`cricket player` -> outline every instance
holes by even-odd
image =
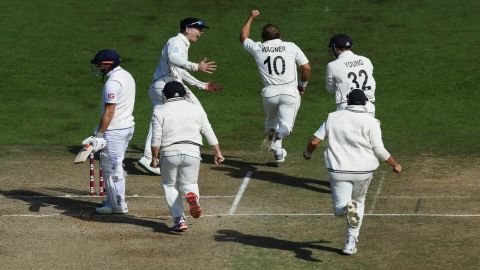
[[[215,71],[217,66],[214,61],[209,61],[205,58],[199,63],[190,62],[188,59],[188,52],[191,43],[196,43],[203,33],[205,28],[210,28],[206,25],[204,20],[188,17],[180,21],[180,32],[176,36],[169,39],[163,48],[161,58],[153,76],[153,81],[149,88],[149,96],[152,102],[154,108],[164,103],[162,91],[166,83],[172,81],[185,82],[200,89],[211,92],[217,92],[222,90],[223,86],[212,81],[202,82],[191,75],[188,71],[199,71],[211,74]],[[160,168],[154,168],[150,167],[151,159],[151,130],[152,126],[151,122],[145,145],[144,154],[139,160],[139,164],[151,173],[160,175]],[[200,106],[200,102],[192,92],[185,86],[189,100]]]
[[[303,155],[308,161],[317,147],[323,140],[328,139],[328,146],[324,154],[325,165],[330,175],[330,184],[333,200],[334,213],[338,216],[346,215],[347,223],[346,242],[342,252],[351,255],[357,252],[356,244],[363,219],[366,194],[374,172],[379,166],[379,159],[389,164],[395,173],[400,173],[402,168],[384,147],[381,135],[380,123],[366,108],[367,98],[363,90],[355,89],[347,95],[347,109],[330,113],[327,119],[314,134],[307,145]]]
[[[107,78],[102,91],[102,103],[100,124],[94,135],[85,139],[82,143],[83,145],[92,144],[95,152],[101,150],[100,155],[101,165],[104,175],[107,199],[103,206],[95,209],[97,214],[123,214],[128,213],[127,203],[125,201],[125,176],[122,164],[124,159],[126,150],[134,132],[134,118],[132,114],[134,109],[136,88],[134,79],[129,72],[119,66],[120,62],[120,56],[115,50],[105,49],[97,52],[91,63],[95,66],[98,71],[98,75],[106,76]]]
[[[187,92],[183,84],[176,81],[172,81],[165,84],[163,91],[166,100],[164,105],[155,107],[152,118],[152,139],[151,146],[152,158],[150,166],[154,168],[160,166],[162,172],[163,186],[166,198],[174,223],[170,230],[180,232],[184,231],[188,228],[183,210],[182,197],[185,196],[190,208],[191,217],[200,218],[202,211],[199,202],[200,195],[198,184],[198,177],[201,159],[200,148],[202,144],[202,134],[206,137],[208,144],[212,146],[214,151],[214,163],[218,165],[224,161],[217,138],[202,107],[194,104],[186,98]]]
[[[298,46],[291,42],[285,42],[280,39],[281,35],[279,28],[275,25],[269,24],[264,25],[262,29],[262,42],[255,42],[249,38],[251,26],[255,18],[261,13],[257,10],[252,10],[248,18],[241,31],[240,40],[245,50],[249,52],[254,58],[258,68],[259,73],[264,85],[261,94],[263,98],[263,104],[265,115],[265,130],[267,134],[267,138],[262,142],[262,150],[267,151],[272,150],[276,163],[284,162],[288,152],[282,146],[282,140],[291,134],[294,124],[296,116],[300,106],[301,100],[300,96],[304,94],[307,85],[311,75],[311,68],[308,60],[305,55]],[[301,69],[300,81],[298,81],[297,70],[297,64]]]
[[[366,57],[354,54],[351,49],[353,45],[352,39],[347,34],[337,34],[331,38],[328,46],[331,50],[336,59],[328,64],[326,70],[326,88],[328,92],[335,95],[336,109],[341,111],[347,107],[347,94],[354,89],[360,89],[364,91],[368,99],[365,106],[371,114],[375,115],[375,97],[376,83],[373,74],[373,66],[370,60]]]

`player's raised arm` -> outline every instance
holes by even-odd
[[[249,38],[250,33],[251,25],[254,19],[260,15],[260,12],[257,10],[252,10],[247,20],[242,28],[240,38],[240,43],[244,44],[243,43],[245,39]]]

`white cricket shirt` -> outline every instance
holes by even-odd
[[[203,145],[202,140],[202,134],[205,136],[209,145],[217,145],[218,141],[205,112],[202,107],[194,104],[187,100],[183,99],[177,100],[173,99],[169,99],[164,105],[155,107],[152,117],[152,146],[156,147],[160,146],[160,150],[165,157],[165,155],[188,154],[196,157],[200,157],[200,146]]]
[[[336,104],[345,103],[347,102],[347,94],[354,89],[362,89],[370,102],[375,102],[375,97],[376,83],[373,74],[373,66],[370,60],[366,57],[354,54],[352,51],[347,50],[340,54],[337,59],[329,63],[328,64],[326,70],[326,88],[330,93],[334,93]]]
[[[102,96],[102,102],[101,117],[104,113],[105,109],[104,103],[116,104],[114,115],[109,125],[107,130],[111,130],[129,128],[135,125],[134,120],[133,113],[135,101],[135,97],[136,89],[135,82],[131,74],[119,66],[118,66],[106,74],[108,78],[104,85]]]
[[[244,40],[243,45],[244,49],[250,53],[254,58],[258,68],[259,73],[265,87],[262,92],[262,97],[269,97],[284,94],[296,96],[298,82],[297,65],[301,66],[309,62],[305,55],[297,45],[291,42],[286,42],[279,39],[270,40],[265,42],[254,42],[252,39],[248,38]]]
[[[178,33],[178,35],[169,39],[163,48],[161,57],[153,76],[153,82],[162,79],[166,82],[174,80],[180,82],[184,81],[191,85],[195,86],[201,89],[205,89],[206,83],[199,80],[192,76],[187,70],[194,71],[198,71],[198,64],[188,61],[188,52],[190,45],[189,41],[182,33]]]
[[[364,106],[348,106],[346,110],[336,111],[329,114],[327,119],[313,135],[322,140],[328,139],[328,146],[324,153],[325,166],[332,176],[337,180],[365,180],[370,178],[379,165],[378,157],[384,162],[390,155],[384,147],[381,135],[380,122],[369,113]]]

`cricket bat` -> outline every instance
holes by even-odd
[[[76,164],[85,162],[87,158],[88,158],[90,154],[93,150],[93,146],[90,144],[88,144],[83,147],[77,155],[74,162]]]

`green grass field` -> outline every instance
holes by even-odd
[[[211,263],[200,258],[198,268],[254,269],[386,269],[391,265],[404,269],[448,269],[458,264],[465,269],[477,269],[479,262],[457,259],[463,254],[476,256],[479,246],[468,241],[480,228],[478,216],[470,219],[372,216],[363,231],[368,240],[356,258],[347,258],[336,253],[342,240],[338,232],[341,223],[329,216],[287,218],[263,214],[308,213],[330,213],[327,177],[319,150],[312,163],[301,162],[300,155],[306,142],[334,108],[334,97],[325,91],[325,65],[332,60],[326,46],[331,35],[342,32],[349,34],[354,40],[354,52],[369,57],[373,62],[377,84],[376,116],[381,122],[385,145],[404,167],[406,174],[394,177],[382,166],[369,194],[368,203],[379,202],[371,214],[421,213],[425,203],[429,214],[478,214],[478,169],[480,145],[476,136],[480,135],[478,92],[480,35],[480,1],[405,1],[372,0],[356,1],[228,1],[224,0],[186,1],[91,1],[4,0],[0,2],[0,60],[0,125],[0,155],[3,187],[0,195],[0,232],[8,237],[4,243],[14,243],[17,236],[28,234],[28,228],[10,230],[23,221],[8,217],[33,212],[27,205],[34,203],[16,198],[13,191],[34,192],[55,198],[67,192],[69,187],[80,195],[86,193],[86,171],[70,164],[81,142],[99,121],[102,81],[92,74],[89,61],[100,48],[115,48],[121,54],[124,68],[131,72],[137,83],[135,115],[136,131],[131,146],[129,163],[136,174],[131,177],[143,186],[128,194],[161,195],[157,179],[143,174],[135,165],[146,136],[152,110],[147,91],[164,43],[178,32],[179,19],[190,16],[203,18],[211,27],[190,50],[190,59],[197,62],[206,57],[219,63],[217,71],[212,75],[191,73],[202,81],[215,80],[225,86],[223,93],[211,94],[193,89],[207,112],[228,161],[223,167],[202,166],[201,188],[206,195],[235,196],[246,171],[253,171],[251,193],[247,193],[238,212],[255,216],[224,216],[232,202],[230,197],[213,202],[206,200],[208,210],[213,216],[195,222],[190,236],[194,240],[147,232],[166,211],[162,200],[157,205],[161,210],[144,210],[144,201],[136,201],[137,219],[128,222],[121,237],[130,245],[127,250],[144,258],[154,254],[160,260],[149,259],[150,264],[133,261],[141,269],[162,269],[161,260],[166,260],[164,267],[169,269],[179,265],[187,267],[185,258],[175,256],[170,249],[185,249],[193,241],[203,241],[200,247],[219,254]],[[284,143],[290,154],[285,167],[275,168],[268,166],[271,157],[258,150],[263,136],[263,112],[260,91],[262,86],[254,61],[238,41],[240,30],[252,8],[258,8],[261,14],[252,27],[252,38],[259,40],[261,26],[266,23],[276,23],[282,31],[282,39],[295,42],[305,53],[312,65],[313,74],[299,112],[293,134]],[[64,212],[66,224],[51,243],[61,243],[71,232],[73,241],[85,248],[95,244],[94,239],[82,239],[83,228],[91,226],[99,236],[109,222],[88,215],[73,222],[69,219],[89,212],[97,201],[79,199],[66,202],[42,202]],[[16,245],[0,244],[0,257],[10,264],[0,264],[0,269],[30,268],[39,261],[42,268],[56,267],[39,258],[50,258],[46,251],[26,254],[24,263],[14,255]],[[40,229],[34,246],[40,248],[48,239],[48,227],[56,220],[26,219]],[[157,250],[151,241],[129,243],[133,237],[167,239],[166,248]],[[85,268],[94,264],[78,264],[63,258],[61,267]],[[46,159],[61,167],[57,173],[53,167],[46,173],[42,164]],[[125,254],[125,250],[112,249],[108,253],[113,256]],[[438,234],[456,231],[442,240],[438,240]],[[70,248],[56,253],[68,259]],[[320,209],[308,199],[317,195]],[[75,204],[83,204],[80,214],[75,212]],[[438,219],[446,225],[439,228],[434,227]],[[324,240],[333,244],[309,243]],[[445,252],[437,251],[438,246],[447,248]],[[377,180],[386,178],[384,187]],[[112,240],[118,229],[112,228]],[[302,253],[305,248],[313,252]]]

